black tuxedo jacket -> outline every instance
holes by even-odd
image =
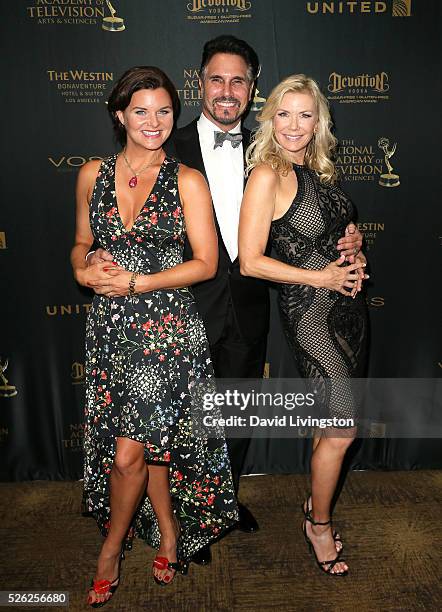
[[[225,247],[214,210],[215,223],[218,237],[219,261],[217,273],[214,278],[197,284],[192,287],[198,309],[205,324],[210,344],[214,344],[221,337],[229,304],[232,303],[239,330],[245,341],[249,343],[264,339],[267,334],[269,325],[269,299],[267,283],[256,278],[241,276],[238,258],[232,263]],[[200,171],[207,178],[201,151],[197,126],[197,119],[186,126],[175,131],[165,146],[167,153],[175,157],[184,164]],[[243,128],[243,150],[245,151],[250,141],[250,131]],[[187,240],[184,249],[184,260],[192,259],[192,251],[190,245]],[[228,142],[223,146],[229,146]]]

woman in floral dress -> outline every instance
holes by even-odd
[[[124,149],[101,162],[93,160],[83,166],[78,176],[76,238],[71,258],[76,280],[82,285],[93,288],[96,294],[87,320],[86,345],[85,471],[84,480],[86,502],[105,537],[87,602],[95,608],[109,601],[119,583],[119,565],[123,543],[129,529],[159,551],[153,566],[154,579],[162,585],[170,582],[177,571],[186,572],[186,559],[236,522],[237,512],[225,440],[202,437],[191,429],[200,407],[192,391],[198,382],[214,376],[206,336],[189,286],[214,276],[217,265],[217,247],[210,195],[203,176],[166,155],[162,147],[171,132],[178,107],[176,90],[166,75],[155,67],[130,68],[117,83],[107,103],[117,137]],[[86,265],[85,258],[94,240],[113,255],[113,261]],[[186,234],[193,251],[193,259],[183,263],[183,248]]]

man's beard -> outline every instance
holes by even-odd
[[[229,125],[236,122],[242,115],[240,107],[240,102],[236,99],[232,97],[222,97],[214,99],[211,106],[206,106],[207,109],[212,118],[222,125]],[[231,102],[237,104],[236,113],[237,114],[229,116],[229,110],[225,109],[226,110],[220,112],[225,114],[218,114],[215,112],[214,105],[220,102]]]

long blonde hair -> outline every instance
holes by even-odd
[[[337,179],[335,166],[332,160],[332,155],[337,143],[336,139],[331,132],[332,123],[327,99],[321,92],[317,83],[311,78],[303,74],[295,74],[286,78],[273,89],[262,109],[256,118],[260,125],[253,135],[251,143],[246,152],[246,171],[247,175],[254,167],[261,163],[265,163],[269,165],[277,172],[285,175],[292,170],[292,163],[283,149],[274,136],[273,120],[285,94],[293,92],[310,94],[315,102],[318,116],[318,122],[315,134],[307,147],[305,158],[305,165],[316,172],[321,182],[326,183],[335,183]]]

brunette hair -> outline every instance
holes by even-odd
[[[123,147],[126,143],[126,130],[116,115],[116,111],[124,111],[130,103],[133,94],[137,91],[144,89],[153,89],[164,88],[168,93],[171,99],[174,118],[174,122],[176,122],[180,108],[179,98],[175,87],[167,75],[160,69],[154,66],[141,66],[128,69],[120,78],[115,85],[109,97],[107,107],[112,120],[115,137]]]
[[[202,56],[200,71],[200,77],[203,82],[204,80],[207,65],[214,55],[219,53],[237,55],[241,57],[245,62],[247,66],[247,76],[250,83],[254,82],[259,75],[260,68],[258,56],[255,51],[247,42],[232,35],[221,35],[205,43]]]

